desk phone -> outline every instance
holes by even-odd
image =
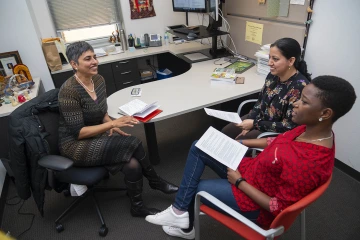
[[[162,40],[160,34],[149,34],[149,46],[152,47],[162,46]]]

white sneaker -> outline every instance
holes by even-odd
[[[186,212],[180,215],[178,215],[173,211],[172,206],[171,204],[167,209],[161,212],[154,215],[150,215],[146,216],[145,220],[149,222],[157,225],[168,226],[172,226],[181,228],[185,229],[189,227],[189,214],[190,213]]]
[[[178,237],[186,239],[194,239],[195,237],[195,231],[194,227],[189,233],[185,232],[180,228],[168,226],[164,226],[162,227],[164,232],[169,235],[172,236]]]

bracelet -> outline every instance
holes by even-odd
[[[241,138],[239,141],[240,144],[243,144],[243,140]]]
[[[247,181],[246,180],[245,178],[238,178],[235,183],[234,185],[238,188],[240,183],[243,181]]]

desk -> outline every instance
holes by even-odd
[[[211,85],[210,80],[210,76],[213,69],[220,66],[214,64],[214,60],[209,60],[192,64],[190,70],[178,76],[141,85],[136,86],[142,88],[142,95],[139,99],[147,103],[158,101],[163,111],[148,123],[144,124],[145,131],[149,152],[150,161],[155,165],[160,162],[157,146],[154,122],[159,121],[221,103],[252,94],[260,91],[265,81],[265,77],[257,74],[255,66],[240,75],[245,77],[245,84],[227,85]],[[118,113],[118,107],[134,99],[130,95],[131,87],[120,90],[107,98],[108,106],[108,113],[110,117],[115,118],[122,117]]]
[[[3,158],[8,158],[8,151],[9,147],[8,140],[8,117],[15,109],[21,105],[20,103],[19,105],[14,107],[10,104],[2,104],[4,105],[0,107],[0,159]],[[38,95],[41,82],[40,78],[34,78],[33,80],[35,83],[33,87],[31,89],[31,93],[28,95],[32,98],[34,98]]]
[[[190,63],[176,57],[176,55],[180,53],[189,52],[200,49],[207,49],[209,45],[203,45],[197,42],[190,42],[176,45],[172,43],[166,46],[143,48],[145,49],[137,49],[133,52],[127,51],[123,53],[98,58],[99,63],[98,70],[99,74],[104,77],[106,85],[106,89],[108,96],[115,92],[124,88],[139,84],[141,84],[140,69],[152,69],[145,63],[145,59],[153,62],[153,65],[156,65],[160,68],[168,68],[172,71],[174,76],[182,73],[190,69]],[[74,74],[70,65],[67,64],[63,66],[62,70],[51,72],[55,88],[60,88],[65,81]],[[155,64],[155,59],[157,60],[157,64]]]

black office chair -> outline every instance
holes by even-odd
[[[72,203],[55,221],[57,232],[61,233],[64,229],[64,227],[60,222],[63,218],[81,202],[90,196],[93,199],[96,210],[101,222],[101,226],[99,231],[99,235],[104,237],[108,234],[108,229],[106,225],[95,196],[95,192],[122,191],[127,189],[125,188],[109,188],[95,187],[96,184],[109,177],[108,171],[103,167],[73,167],[73,161],[59,155],[58,142],[58,133],[59,113],[57,112],[46,111],[38,114],[38,116],[44,127],[43,131],[47,132],[49,134],[44,138],[49,148],[50,155],[45,156],[38,161],[38,164],[48,170],[48,182],[49,186],[58,192],[69,189],[69,184],[87,185],[88,189],[84,194],[76,199]]]

